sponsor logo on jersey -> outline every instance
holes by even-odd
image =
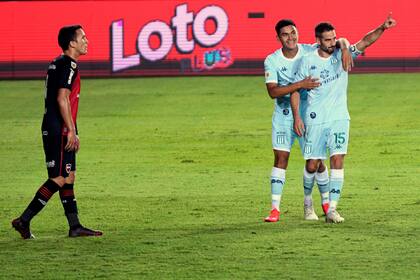
[[[66,164],[65,169],[68,174],[69,174],[71,170],[72,164]]]
[[[51,168],[55,167],[55,162],[53,159],[52,161],[46,162],[46,164],[47,168]]]
[[[314,119],[316,118],[316,113],[315,112],[311,112],[310,115],[311,118]]]
[[[283,66],[280,70],[282,72],[286,72],[287,70],[287,68]]]

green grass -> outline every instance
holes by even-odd
[[[339,209],[347,222],[339,225],[303,221],[301,174],[304,162],[296,145],[292,152],[282,204],[282,220],[274,225],[261,222],[270,209],[269,176],[272,164],[271,137],[271,116],[274,102],[268,98],[262,77],[153,78],[137,79],[83,80],[79,113],[79,127],[81,142],[75,188],[81,220],[85,225],[103,230],[105,235],[100,238],[68,239],[67,225],[59,199],[55,196],[44,210],[33,220],[31,227],[38,239],[24,241],[10,228],[10,221],[22,212],[38,187],[46,179],[40,130],[43,107],[43,81],[0,81],[0,88],[0,171],[0,247],[1,279],[356,279],[419,279],[420,153],[419,143],[420,135],[420,75],[416,74],[350,75],[349,104],[351,116],[351,140],[345,166],[345,185]],[[315,190],[314,197],[318,206],[319,198]]]

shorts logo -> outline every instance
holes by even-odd
[[[286,134],[284,133],[278,133],[277,136],[277,144],[285,144],[286,140]]]
[[[310,115],[311,118],[314,119],[316,118],[316,113],[315,112],[311,112]]]
[[[66,164],[66,168],[65,169],[68,174],[70,173],[72,165],[70,164]]]
[[[283,110],[283,114],[286,115],[290,114],[289,113],[289,110],[287,108]]]
[[[46,162],[46,164],[47,168],[51,168],[55,167],[55,162],[53,159],[52,161]]]
[[[47,136],[48,136],[48,131],[44,131],[43,130],[42,135]]]
[[[265,76],[267,79],[270,75],[270,73],[269,72],[265,72]]]
[[[311,154],[312,152],[312,145],[308,144],[306,144],[304,148],[304,153],[307,154]]]

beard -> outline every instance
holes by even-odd
[[[332,54],[334,52],[336,47],[334,46],[332,47],[321,47],[321,49],[325,52],[329,54]]]

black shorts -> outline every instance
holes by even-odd
[[[54,178],[59,176],[68,177],[70,172],[76,170],[76,156],[74,151],[67,151],[63,148],[67,145],[67,136],[57,135],[44,135],[44,132],[42,136],[47,169],[49,178]]]

